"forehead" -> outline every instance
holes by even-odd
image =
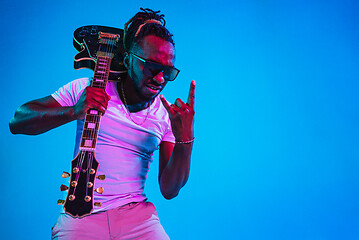
[[[158,62],[164,65],[173,65],[175,57],[175,50],[173,44],[159,37],[151,35],[150,35],[145,37],[142,41],[138,50],[144,58],[157,62]]]

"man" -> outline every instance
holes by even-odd
[[[175,79],[179,71],[174,68],[175,52],[172,36],[165,27],[164,15],[160,15],[152,10],[141,8],[141,12],[137,13],[125,26],[124,48],[126,52],[123,63],[128,70],[127,77],[118,83],[109,82],[105,90],[89,86],[88,78],[74,80],[49,96],[26,103],[19,108],[10,122],[11,133],[35,135],[42,133],[71,121],[77,120],[77,139],[74,154],[78,152],[84,117],[88,109],[96,109],[104,113],[101,121],[95,154],[100,166],[97,174],[106,174],[106,180],[102,182],[96,181],[95,185],[104,187],[103,194],[94,193],[94,202],[98,201],[102,202],[102,207],[95,207],[91,215],[81,218],[74,218],[63,212],[53,228],[52,239],[169,239],[160,223],[153,203],[147,202],[143,190],[153,153],[159,146],[159,173],[158,178],[162,195],[167,199],[175,198],[188,179],[192,146],[194,138],[193,126],[194,110],[194,92],[195,84],[192,80],[187,103],[178,98],[171,106],[160,93],[168,82]]]

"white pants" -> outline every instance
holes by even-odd
[[[52,239],[65,240],[136,240],[169,240],[168,236],[161,225],[155,208],[153,204],[149,202],[140,202],[127,204],[118,208],[89,215],[83,218],[74,218],[67,214],[60,214],[59,218],[52,230]]]

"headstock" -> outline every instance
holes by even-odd
[[[61,185],[60,189],[63,191],[68,191],[67,195],[66,200],[59,200],[58,204],[64,204],[65,212],[69,214],[74,217],[82,217],[88,215],[92,212],[94,203],[93,200],[93,192],[95,191],[102,194],[103,188],[94,189],[95,178],[101,179],[105,180],[104,175],[96,176],[99,164],[95,158],[94,152],[88,151],[80,151],[76,158],[71,162],[70,186]],[[67,176],[67,174],[63,174],[63,176]],[[98,206],[98,203],[94,204]]]

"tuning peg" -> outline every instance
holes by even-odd
[[[105,175],[100,175],[96,176],[97,179],[101,180],[105,180]]]
[[[57,202],[58,205],[63,205],[65,202],[65,200],[59,199]]]
[[[101,207],[102,206],[101,202],[96,202],[93,204],[97,207]]]
[[[75,195],[69,195],[68,199],[71,201],[75,200]]]
[[[71,175],[67,172],[63,171],[62,176],[62,178],[66,178],[70,176]]]
[[[63,183],[60,187],[61,192],[62,191],[65,191],[69,188],[65,185]]]
[[[96,188],[95,191],[100,194],[104,193],[103,192],[103,187],[98,187],[100,188]]]
[[[87,196],[89,195],[85,196],[84,200],[87,202],[90,202],[92,198],[90,197],[92,196]]]
[[[78,183],[77,181],[73,181],[70,183],[72,187],[76,187]]]

